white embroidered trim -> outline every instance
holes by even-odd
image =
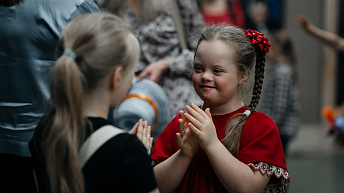
[[[246,165],[250,166],[256,170],[259,170],[263,175],[268,174],[266,175],[270,176],[274,174],[277,178],[283,177],[281,178],[281,182],[282,186],[280,184],[272,185],[267,185],[263,191],[261,192],[266,193],[284,193],[284,187],[288,187],[290,182],[289,174],[288,174],[287,170],[283,169],[283,168],[272,165],[265,162],[257,162],[253,163],[250,163]]]

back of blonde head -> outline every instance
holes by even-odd
[[[51,83],[51,93],[54,109],[49,123],[46,127],[43,134],[43,148],[44,156],[47,166],[51,190],[52,193],[79,193],[84,192],[84,186],[82,173],[79,167],[77,158],[78,150],[84,139],[84,118],[82,112],[83,106],[82,101],[84,93],[91,93],[97,86],[104,77],[121,65],[125,70],[138,56],[132,57],[132,51],[133,38],[129,38],[130,32],[127,27],[120,18],[110,14],[97,13],[84,15],[73,20],[68,24],[63,32],[59,43],[58,52],[59,57],[53,69]],[[66,50],[72,50],[76,55],[75,59],[68,55],[62,54]]]

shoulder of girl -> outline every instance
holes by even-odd
[[[255,125],[259,125],[260,127],[264,127],[264,128],[268,127],[273,128],[277,128],[272,118],[265,114],[266,113],[254,111],[255,112],[251,114],[247,120],[248,126],[252,124]]]
[[[105,145],[112,148],[115,147],[119,148],[118,147],[117,145],[120,144],[122,148],[123,147],[128,148],[132,148],[136,149],[137,147],[142,145],[141,141],[134,135],[127,133],[121,133],[116,136],[115,136],[108,141],[110,143],[103,144]]]

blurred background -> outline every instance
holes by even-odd
[[[296,15],[303,15],[312,21],[313,25],[324,30],[335,33],[342,37],[344,34],[344,1],[340,0],[266,0],[267,3],[276,7],[269,7],[269,17],[280,22],[282,27],[286,28],[292,37],[296,47],[299,98],[301,109],[301,126],[295,138],[291,141],[287,161],[287,165],[290,173],[291,181],[288,193],[310,192],[314,193],[335,192],[343,192],[342,183],[344,180],[344,150],[340,145],[342,135],[330,134],[330,124],[326,122],[322,115],[322,109],[327,106],[333,107],[342,105],[344,101],[344,61],[343,52],[339,52],[329,47],[303,31],[295,22]],[[247,5],[253,1],[247,0],[243,3]]]

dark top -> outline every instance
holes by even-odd
[[[56,49],[58,45],[58,41],[64,28],[69,21],[81,15],[100,11],[94,0],[25,0],[15,5],[8,7],[0,6],[0,114],[0,153],[17,155],[27,157],[31,157],[28,144],[40,119],[51,108],[50,103],[49,82],[52,68],[56,60]]]
[[[96,193],[119,192],[131,192],[135,193],[152,191],[153,189],[157,188],[157,183],[152,169],[151,162],[146,149],[136,136],[124,133],[114,137],[108,141],[95,152],[85,165],[83,169],[84,179],[86,190],[87,193],[98,192]],[[49,179],[45,165],[41,146],[42,142],[42,136],[44,128],[48,120],[44,117],[36,128],[33,138],[30,142],[29,145],[32,156],[33,163],[38,180],[40,192],[49,192]],[[102,118],[88,118],[93,126],[94,131],[105,125],[111,124],[110,122]],[[89,124],[86,129],[90,131]]]

